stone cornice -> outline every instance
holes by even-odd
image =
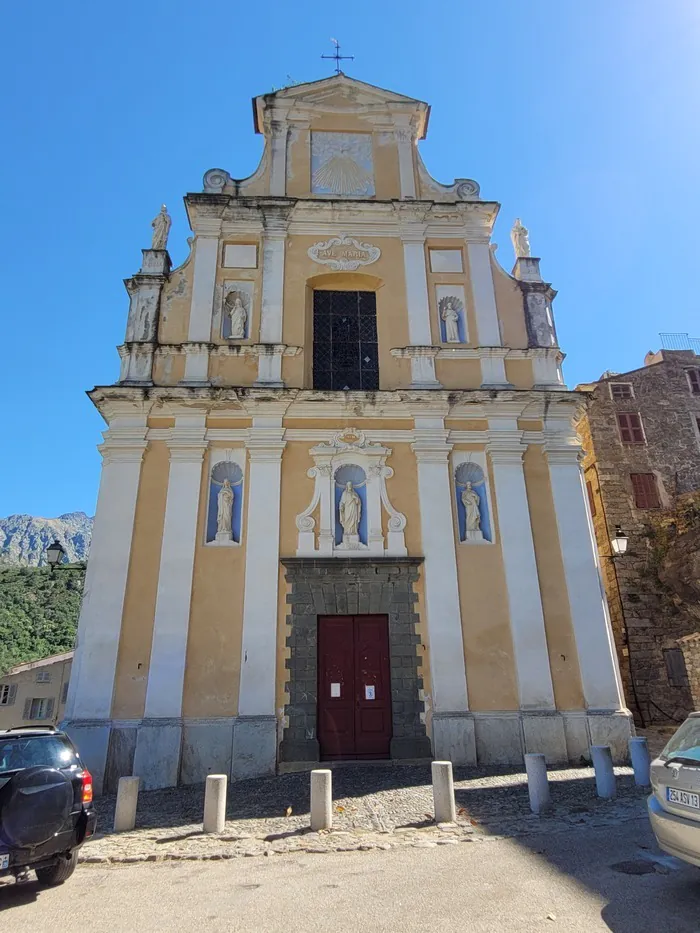
[[[190,224],[198,235],[217,235],[221,232],[259,232],[264,228],[271,232],[316,235],[338,235],[338,224],[351,233],[369,236],[402,236],[407,238],[438,237],[462,237],[476,241],[488,241],[498,210],[497,202],[481,201],[383,200],[320,198],[299,198],[272,196],[239,197],[227,194],[187,194],[185,200]]]
[[[544,417],[562,427],[568,424],[582,403],[582,394],[562,389],[533,390],[501,389],[447,390],[421,390],[399,389],[391,391],[337,393],[289,388],[190,386],[138,386],[116,385],[95,388],[88,394],[107,422],[125,418],[168,417],[189,412],[221,417],[241,417],[280,413],[286,417],[324,419],[368,418],[373,419],[409,419],[420,417],[535,419]]]

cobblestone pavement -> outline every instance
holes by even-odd
[[[544,817],[530,813],[525,774],[455,769],[455,794],[458,812],[457,824],[434,824],[430,765],[370,767],[349,765],[333,770],[334,823],[332,831],[314,832],[309,831],[309,775],[307,771],[229,784],[226,828],[221,834],[202,834],[204,785],[140,793],[135,831],[116,834],[112,832],[115,796],[104,796],[97,801],[99,833],[80,851],[82,862],[130,862],[181,859],[230,858],[291,852],[318,852],[392,848],[407,846],[426,847],[481,841],[487,838],[560,831],[576,826],[606,827],[644,815],[646,790],[634,786],[631,768],[616,768],[618,797],[610,802],[596,797],[592,768],[567,769],[549,772],[552,806]]]

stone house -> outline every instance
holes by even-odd
[[[62,719],[66,701],[74,651],[70,651],[12,667],[6,674],[0,676],[0,730],[23,725],[54,725]]]
[[[576,387],[590,392],[590,402],[578,426],[585,454],[584,475],[627,701],[640,726],[682,718],[693,706],[680,639],[698,630],[698,620],[659,578],[662,561],[660,530],[673,526],[678,506],[694,491],[700,490],[700,357],[691,350],[663,350],[647,354],[643,367],[624,373],[605,373],[598,382]],[[629,538],[626,555],[613,558],[610,544],[619,526]]]

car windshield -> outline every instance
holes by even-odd
[[[700,765],[700,717],[693,717],[687,719],[666,745],[660,756],[662,760],[669,760],[675,758],[682,758],[697,761]]]
[[[63,769],[79,765],[75,751],[69,742],[63,736],[55,735],[22,736],[0,736],[0,776],[8,773],[27,768],[40,766]]]

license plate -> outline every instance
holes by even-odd
[[[8,870],[9,865],[9,854],[0,854],[0,871]]]
[[[700,809],[700,794],[681,790],[675,788],[667,787],[667,800],[672,803],[676,803],[685,806],[696,809]]]

